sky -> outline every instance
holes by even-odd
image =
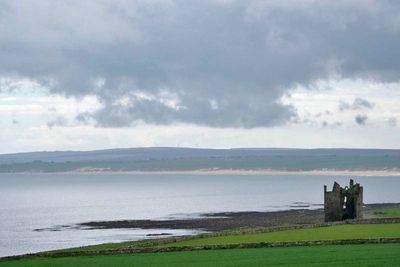
[[[292,147],[305,148],[328,147],[374,148],[400,148],[400,14],[400,2],[385,0],[326,0],[268,1],[204,0],[200,1],[174,0],[122,0],[70,1],[55,0],[28,1],[0,0],[0,153],[52,150],[89,150],[122,147],[172,146],[222,148],[245,147]]]

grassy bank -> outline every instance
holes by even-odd
[[[40,255],[24,256],[19,259],[6,259],[0,260],[0,266],[29,266],[33,267],[40,266],[94,266],[98,267],[105,266],[214,266],[222,267],[227,266],[378,266],[400,266],[400,244],[397,239],[392,243],[385,243],[381,238],[400,238],[400,223],[376,223],[374,224],[341,224],[326,226],[279,230],[257,229],[247,229],[231,231],[212,235],[203,235],[196,237],[174,238],[107,244],[63,250],[65,254],[58,252]],[[266,244],[277,244],[281,242],[292,242],[293,244],[286,247],[266,247]],[[86,255],[85,251],[92,251],[93,255]],[[352,240],[350,245],[342,240]],[[333,242],[331,241],[320,242],[322,240],[337,240]],[[292,241],[302,241],[293,243]],[[353,242],[359,240],[362,242]]]
[[[381,209],[376,209],[370,210],[366,212],[366,216],[372,217],[383,218],[396,218],[400,217],[400,208],[385,208]]]
[[[206,266],[210,267],[215,266],[221,267],[236,266],[352,266],[400,266],[400,244],[365,244],[361,245],[346,245],[299,247],[277,248],[236,249],[214,250],[190,251],[159,253],[122,254],[53,258],[34,257],[4,262],[0,262],[0,266],[19,267],[19,266],[42,267],[50,266],[55,267],[74,266],[78,267],[125,266],[164,266],[168,267],[191,266]]]
[[[298,229],[263,233],[236,235],[232,235],[209,237],[180,241],[162,245],[165,246],[192,246],[215,245],[225,244],[246,243],[271,242],[310,240],[327,240],[350,239],[375,238],[396,237],[400,237],[400,224],[343,224],[323,227]]]
[[[344,224],[327,226],[313,227],[304,226],[305,228],[290,227],[283,228],[283,230],[271,228],[251,228],[235,229],[218,233],[206,234],[195,236],[163,238],[151,240],[131,241],[116,243],[109,243],[58,250],[49,253],[67,253],[108,250],[118,250],[127,248],[144,247],[159,247],[182,246],[192,246],[215,245],[245,243],[272,242],[280,242],[303,241],[326,240],[360,239],[383,238],[400,238],[400,223],[379,223],[377,224]]]

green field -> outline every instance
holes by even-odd
[[[251,266],[257,267],[262,266],[364,266],[400,266],[400,244],[365,244],[363,245],[346,245],[324,246],[298,247],[272,248],[234,249],[189,251],[175,252],[105,255],[68,257],[60,258],[45,258],[35,257],[3,262],[0,261],[0,266],[15,267],[23,266],[34,267],[44,267],[48,266],[57,267],[66,267],[72,266],[76,267],[127,266],[137,267],[147,266],[184,267],[188,266],[198,267],[208,266],[206,267]]]
[[[298,229],[250,234],[242,233],[228,234],[220,236],[200,237],[189,237],[189,240],[178,241],[178,242],[165,243],[167,239],[153,240],[131,241],[116,243],[108,243],[96,245],[66,249],[54,251],[55,253],[60,252],[96,251],[101,250],[143,246],[145,247],[162,246],[191,246],[208,245],[229,244],[246,243],[271,242],[322,240],[352,239],[367,238],[400,237],[400,224],[343,224],[345,225],[326,226],[322,227]]]
[[[390,244],[374,244],[330,245],[260,248],[222,249],[188,251],[126,254],[115,254],[59,257],[28,256],[18,260],[0,261],[0,266],[29,266],[33,267],[40,266],[93,266],[97,267],[106,266],[208,266],[291,266],[400,266],[400,243]],[[341,224],[338,225],[287,230],[272,232],[266,232],[251,234],[233,234],[196,238],[165,244],[150,240],[99,245],[87,247],[69,249],[63,251],[79,251],[122,248],[132,246],[192,246],[268,242],[311,240],[327,240],[395,237],[400,238],[400,224]]]
[[[399,217],[400,217],[400,208],[382,208],[384,209],[379,209],[371,210],[367,211],[366,214],[367,215],[374,217],[390,218]]]
[[[270,242],[310,240],[326,240],[349,239],[371,238],[394,237],[400,237],[400,224],[343,224],[341,225],[327,226],[323,227],[298,229],[297,229],[264,233],[237,235],[233,235],[209,237],[195,239],[166,244],[163,246],[190,246],[213,245],[227,244],[246,243]]]

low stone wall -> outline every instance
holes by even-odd
[[[400,223],[400,218],[372,218],[370,219],[348,220],[343,221],[331,222],[317,224],[293,225],[263,228],[262,227],[254,228],[241,228],[233,230],[222,231],[220,232],[208,233],[192,236],[171,237],[167,238],[153,240],[145,245],[161,245],[165,244],[202,238],[216,237],[221,236],[234,235],[253,234],[275,232],[280,231],[300,229],[316,228],[321,227],[325,227],[337,225],[350,224],[381,224],[396,223]]]
[[[155,247],[141,248],[137,247],[131,248],[126,248],[107,250],[72,252],[48,253],[43,253],[35,254],[35,256],[50,257],[82,256],[83,255],[111,254],[134,253],[146,253],[169,252],[186,251],[205,250],[228,249],[251,248],[260,248],[283,247],[306,246],[329,245],[338,245],[361,244],[395,243],[400,243],[400,238],[373,238],[369,239],[354,239],[332,240],[301,241],[279,242],[244,243],[216,245],[194,246],[172,247]]]
[[[382,243],[400,243],[400,238],[383,238],[361,239],[328,240],[306,241],[274,242],[248,243],[199,246],[175,247],[156,247],[164,244],[196,239],[220,236],[250,234],[264,233],[288,230],[324,227],[346,224],[377,224],[400,223],[400,218],[374,218],[370,219],[350,220],[326,223],[306,225],[295,225],[275,227],[265,228],[247,228],[204,234],[193,236],[171,237],[153,240],[147,240],[134,246],[117,249],[95,250],[68,252],[46,252],[0,258],[0,261],[4,260],[24,258],[28,256],[55,257],[78,256],[87,255],[108,254],[131,253],[156,252],[190,251],[191,250],[223,249],[244,248],[279,247],[302,246],[327,245]]]

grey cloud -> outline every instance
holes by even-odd
[[[97,95],[103,106],[99,111],[84,116],[94,118],[99,126],[116,127],[131,125],[138,121],[160,124],[169,124],[181,122],[220,127],[268,127],[295,120],[296,112],[292,106],[281,104],[280,99],[293,84],[307,85],[315,80],[328,78],[333,72],[345,78],[367,77],[383,81],[400,80],[400,50],[399,20],[400,3],[396,1],[270,1],[219,1],[215,0],[195,1],[172,0],[168,1],[63,1],[42,0],[37,2],[5,0],[0,2],[0,76],[14,75],[33,79],[49,87],[53,93],[59,93],[71,96]]]
[[[185,105],[175,109],[168,106],[162,101],[156,101],[152,99],[144,99],[136,100],[130,105],[111,104],[92,115],[100,125],[111,127],[118,127],[128,125],[135,121],[142,120],[151,123],[172,123],[176,121],[212,126],[213,127],[256,127],[262,125],[277,125],[296,117],[295,112],[291,107],[285,106],[278,103],[270,103],[268,98],[261,103],[252,95],[242,95],[239,100],[237,96],[232,96],[226,95],[221,101],[217,102],[218,108],[209,104],[209,99],[199,96],[195,98],[191,95],[189,96],[182,96],[181,101]]]
[[[397,125],[397,119],[394,117],[390,118],[387,120],[388,125],[394,127],[398,126]]]
[[[331,126],[335,127],[339,127],[343,125],[343,122],[339,121],[337,121],[330,123],[326,121],[323,121],[321,125],[324,127]]]
[[[48,111],[52,113],[56,113],[57,111],[58,110],[54,107],[50,107],[49,106]]]
[[[57,126],[65,126],[69,123],[68,122],[66,118],[62,116],[58,116],[58,117],[51,121],[47,122],[47,126],[50,128]]]
[[[359,98],[355,98],[355,99],[352,103],[348,103],[343,101],[339,103],[339,108],[341,111],[350,110],[370,109],[372,109],[375,105],[375,103],[369,101],[358,97]]]
[[[329,116],[333,114],[331,111],[327,110],[323,111],[325,112],[319,112],[314,116],[317,118],[321,117],[322,116]]]
[[[357,115],[355,118],[355,122],[359,125],[365,125],[368,118],[366,115]]]
[[[88,112],[84,112],[79,114],[75,117],[75,120],[83,124],[89,124],[90,120],[91,120],[92,114]]]

